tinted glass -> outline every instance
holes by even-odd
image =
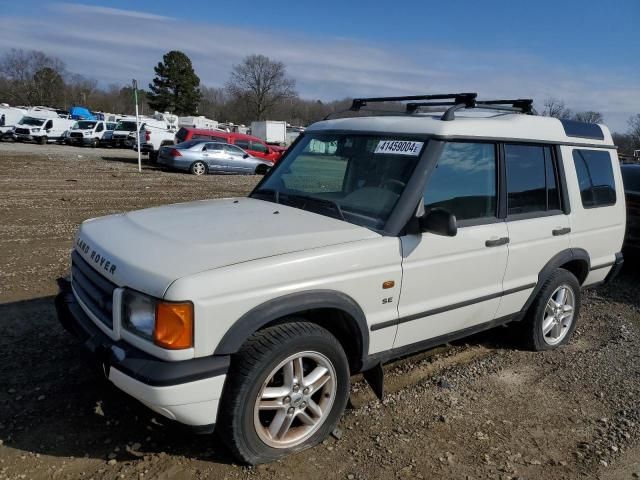
[[[557,168],[555,164],[551,147],[544,147],[546,172],[545,170],[547,191],[547,210],[558,210],[561,208],[560,195],[560,191],[558,187],[559,181],[558,182]]]
[[[187,137],[189,131],[184,128],[180,128],[176,134],[176,140],[179,142],[177,143],[184,142]]]
[[[630,165],[622,167],[622,175],[623,179],[624,187],[626,191],[640,192],[640,166],[633,166]]]
[[[104,126],[102,123],[98,125],[96,129],[96,132],[100,132],[104,130]]]
[[[250,148],[251,150],[263,153],[268,153],[268,148],[263,144],[259,142],[254,141],[250,141]]]
[[[573,151],[573,158],[578,178],[583,206],[587,208],[611,205],[615,204],[616,200],[616,196],[611,159],[609,152],[601,150],[589,150],[577,149]]]
[[[424,200],[426,210],[437,207],[445,208],[455,215],[457,220],[465,220],[490,217],[494,217],[496,213],[496,164],[495,145],[482,143],[460,143],[452,142],[446,144],[436,167],[425,189]]]
[[[249,149],[249,141],[247,140],[240,139],[236,139],[233,143],[239,147],[245,149]]]
[[[539,146],[523,145],[505,145],[505,156],[508,198],[508,214],[512,215],[532,212],[543,211],[547,210],[546,173],[544,148]]]
[[[207,151],[222,151],[223,147],[221,144],[217,143],[207,143],[206,146]]]
[[[47,121],[44,127],[46,129],[51,129],[53,125],[53,124],[52,120],[48,120],[50,121]]]

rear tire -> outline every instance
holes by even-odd
[[[203,161],[197,161],[192,164],[190,168],[190,172],[195,175],[199,176],[203,175],[207,173],[207,168]]]
[[[345,353],[337,339],[324,328],[302,320],[298,322],[282,324],[267,328],[252,335],[238,352],[233,355],[221,402],[217,428],[219,434],[238,459],[253,465],[273,461],[286,455],[312,447],[327,437],[340,419],[348,400],[350,381],[349,366]]]
[[[534,351],[543,351],[557,348],[567,343],[575,330],[580,311],[581,301],[580,285],[576,277],[570,272],[564,269],[560,268],[546,280],[533,303],[530,307],[521,326],[522,340],[526,347]]]
[[[152,151],[147,155],[149,155],[149,159],[150,163],[155,164],[157,163],[158,157],[158,153],[160,153],[156,151]]]

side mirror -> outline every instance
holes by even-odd
[[[249,155],[245,153],[244,155],[243,153],[243,157],[244,159],[249,158]]]
[[[428,232],[439,235],[452,237],[457,235],[457,223],[455,215],[443,208],[434,208],[419,218],[420,231],[424,232]]]
[[[255,173],[259,175],[264,175],[268,173],[270,171],[271,167],[270,167],[265,164],[259,164],[256,168]]]

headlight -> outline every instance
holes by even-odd
[[[40,132],[40,128],[33,128],[32,131],[33,132],[35,133]]]
[[[122,311],[121,318],[123,328],[131,333],[150,341],[161,347],[169,349],[185,349],[193,346],[193,304],[189,302],[166,302],[126,288],[122,297]]]

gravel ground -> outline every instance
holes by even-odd
[[[149,478],[160,479],[214,478],[312,479],[483,478],[509,479],[602,478],[637,478],[640,473],[640,301],[638,266],[632,266],[610,287],[585,292],[581,320],[571,343],[558,351],[535,353],[519,350],[508,328],[501,328],[386,366],[386,398],[380,403],[357,377],[353,379],[352,403],[339,428],[324,444],[275,463],[254,468],[236,465],[215,436],[197,436],[165,421],[105,382],[91,366],[79,345],[57,324],[52,305],[56,277],[66,273],[71,240],[79,222],[87,218],[143,207],[188,200],[245,194],[258,179],[251,176],[209,176],[201,178],[146,167],[139,175],[134,151],[0,143],[0,321],[4,330],[0,340],[0,478],[83,479]]]

